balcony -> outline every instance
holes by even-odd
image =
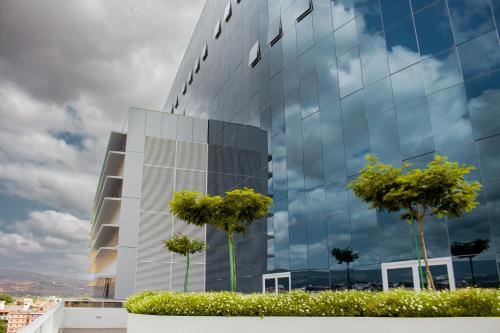
[[[105,246],[97,249],[93,249],[90,251],[89,258],[90,263],[89,266],[89,272],[94,273],[98,273],[115,274],[116,270],[116,266],[117,246]]]
[[[121,301],[97,300],[86,301],[72,300],[66,300],[58,303],[41,316],[27,326],[21,329],[19,333],[82,333],[88,332],[99,333],[126,333],[127,314]]]

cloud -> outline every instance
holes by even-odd
[[[28,216],[0,223],[0,262],[6,266],[44,272],[86,277],[87,257],[88,218],[110,130],[119,128],[123,117],[130,105],[154,109],[161,108],[202,8],[203,0],[174,0],[137,2],[132,0],[44,1],[46,2],[6,0],[0,2],[0,137],[0,192],[37,202],[54,209],[32,211]]]
[[[122,118],[130,105],[159,109],[165,98],[201,9],[202,1],[152,1],[142,2],[113,0],[104,2],[96,1],[74,1],[49,1],[42,4],[35,1],[4,1],[0,6],[0,108],[0,190],[29,199],[41,201],[58,209],[67,210],[80,216],[87,216],[94,192],[109,131],[119,127]]]
[[[37,241],[15,233],[6,234],[0,231],[0,248],[3,255],[7,254],[11,255],[13,252],[28,253],[33,253],[42,252],[43,250],[41,246]]]
[[[89,227],[89,222],[78,218],[68,213],[59,212],[51,210],[45,211],[35,211],[30,213],[28,219],[16,225],[16,229],[28,230],[49,237],[52,243],[57,242],[55,239],[80,240],[87,240],[90,228]]]
[[[80,219],[69,213],[51,210],[31,211],[27,219],[17,221],[6,226],[4,232],[0,230],[0,261],[2,265],[6,265],[20,269],[30,270],[42,273],[55,274],[60,272],[67,275],[76,273],[79,277],[87,277],[86,255],[88,248],[87,242],[89,230],[89,221]]]

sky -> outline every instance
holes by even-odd
[[[166,98],[202,8],[204,0],[44,0],[0,0],[0,267],[85,279],[89,278],[87,258],[88,250],[89,214],[110,130],[118,129],[129,105],[160,110]]]

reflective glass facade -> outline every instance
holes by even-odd
[[[264,272],[292,271],[292,288],[322,289],[327,288],[343,289],[350,282],[357,288],[381,289],[381,263],[415,258],[415,248],[410,225],[400,221],[398,215],[378,213],[353,197],[346,188],[346,183],[355,176],[363,165],[365,154],[375,153],[385,162],[396,164],[406,161],[417,167],[425,166],[436,154],[446,155],[452,160],[477,166],[469,178],[483,182],[479,208],[457,220],[429,220],[426,225],[427,245],[431,257],[453,257],[456,286],[470,285],[473,281],[482,286],[496,286],[499,282],[498,267],[500,260],[500,68],[500,49],[497,24],[500,19],[500,0],[296,0],[207,0],[206,4],[166,102],[164,111],[255,126],[267,131],[268,157],[268,190],[274,197],[273,216],[267,220],[267,244],[261,244],[268,256]],[[473,274],[469,259],[452,255],[452,245],[477,240],[487,240],[489,248],[473,255]],[[351,248],[360,255],[350,266],[349,271],[330,254],[333,248]],[[231,15],[228,19],[223,12],[231,1]]]

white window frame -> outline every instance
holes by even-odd
[[[278,278],[288,278],[289,282],[289,291],[291,291],[291,273],[289,272],[284,272],[280,273],[262,274],[262,293],[264,294],[266,293],[265,286],[265,280],[272,279],[274,279],[275,283],[275,294],[278,294],[279,290],[278,289]]]
[[[382,275],[383,291],[389,291],[388,278],[388,270],[393,269],[407,268],[411,268],[412,270],[414,289],[417,292],[421,290],[420,285],[420,280],[418,264],[418,260],[409,260],[405,261],[401,261],[382,263],[381,266]],[[455,280],[452,262],[451,257],[441,257],[439,258],[434,258],[428,259],[429,266],[445,265],[447,268],[448,277],[450,290],[456,290]],[[424,270],[425,268],[425,264],[423,259],[421,259],[421,264]]]

